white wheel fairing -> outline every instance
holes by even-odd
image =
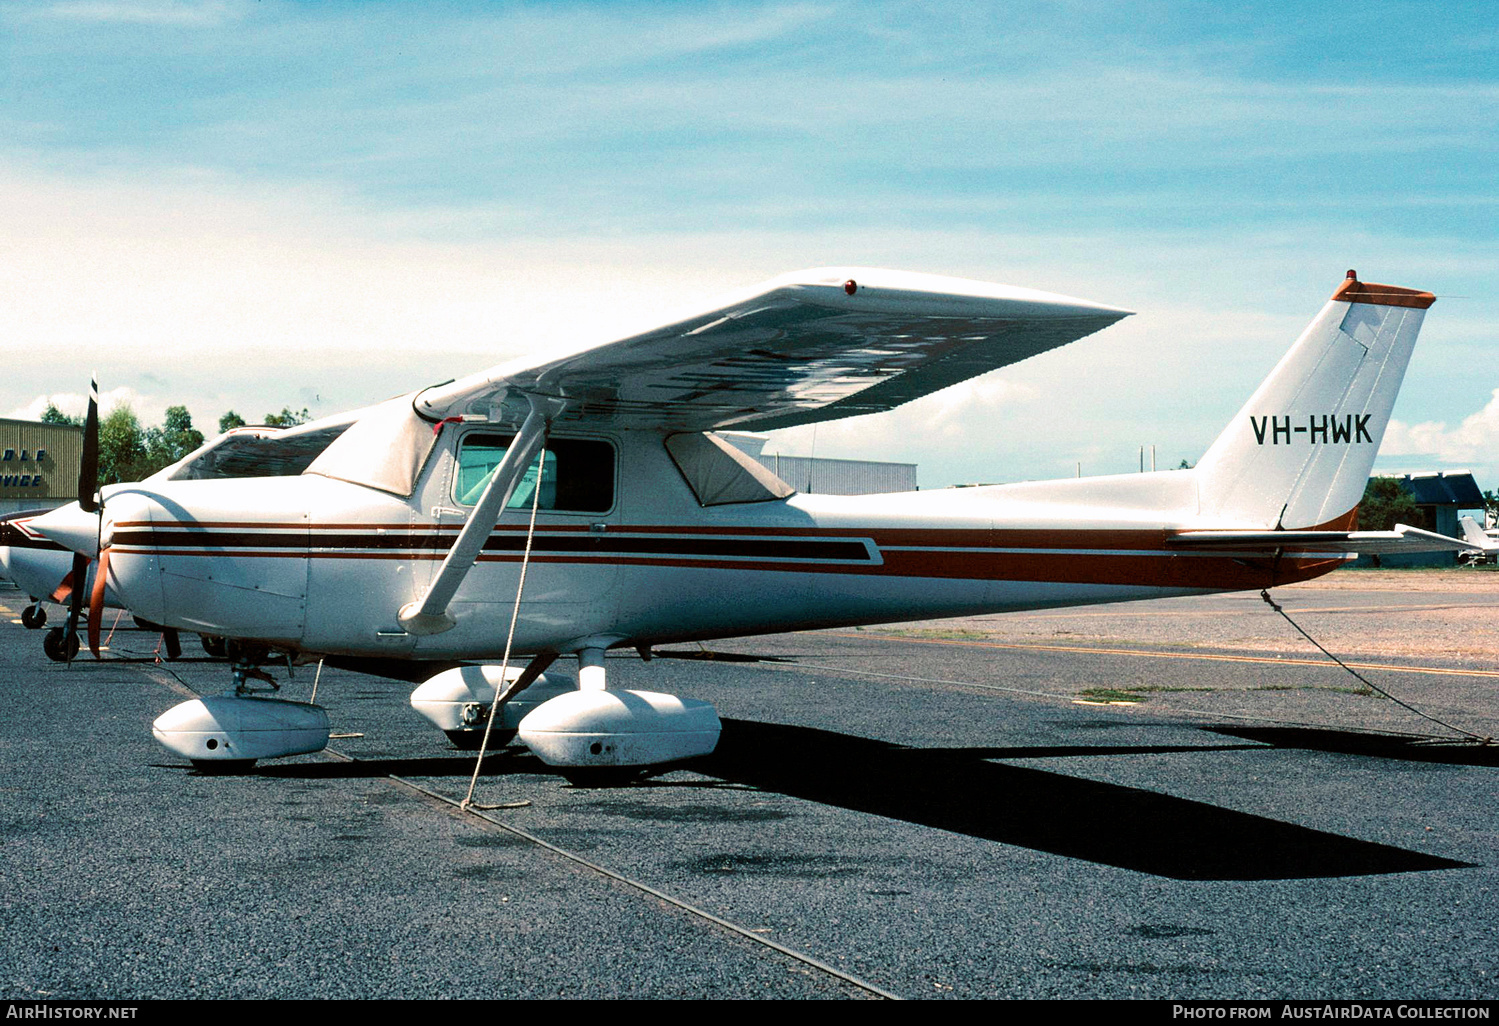
[[[722,727],[713,706],[709,702],[650,692],[624,691],[576,691],[554,698],[538,707],[520,722],[518,737],[547,765],[561,767],[617,767],[654,765],[706,755],[715,750]]]
[[[186,701],[162,714],[153,724],[153,736],[169,750],[193,761],[247,761],[315,752],[326,747],[331,727],[326,711],[319,706],[270,698],[247,698],[228,693]]]

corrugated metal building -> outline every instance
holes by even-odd
[[[797,491],[813,494],[860,495],[917,490],[917,464],[791,456],[763,452],[768,436],[749,432],[721,431],[716,434],[757,461]]]
[[[56,425],[35,421],[0,418],[0,513],[29,509],[56,507],[77,498],[77,484],[82,455],[83,429],[79,427]]]
[[[762,453],[756,459],[797,491],[814,494],[857,495],[917,490],[917,465],[871,461],[816,458]]]
[[[1429,529],[1454,537],[1461,536],[1458,522],[1460,511],[1485,510],[1485,502],[1481,491],[1471,473],[1446,474],[1441,472],[1406,474],[1399,482],[1429,517]]]

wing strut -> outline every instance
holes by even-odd
[[[437,576],[419,601],[407,604],[398,613],[399,624],[410,634],[427,635],[442,633],[456,625],[456,619],[446,611],[450,601],[472,567],[513,493],[544,441],[547,431],[547,419],[540,405],[534,402],[517,435],[493,474],[478,503],[445,559]]]

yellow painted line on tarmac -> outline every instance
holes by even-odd
[[[1110,610],[1106,613],[1094,612],[1051,613],[1043,611],[1025,611],[1004,615],[1048,619],[1087,619],[1101,616],[1154,618],[1169,617],[1242,617],[1245,613],[1245,609],[1209,610]],[[1462,603],[1444,602],[1403,605],[1360,605],[1317,607],[1288,607],[1289,611],[1299,613],[1374,612],[1388,611],[1393,612],[1430,611],[1452,609],[1472,610],[1485,608],[1486,603]]]
[[[1212,661],[1302,666],[1333,667],[1337,664],[1327,660],[1185,652],[1154,651],[1093,647],[1024,644],[950,639],[918,638],[870,633],[827,632],[832,636],[838,637],[940,645],[961,646],[1014,650],[1126,656],[1164,659]],[[1403,673],[1491,678],[1499,678],[1499,670],[1487,670],[1354,662],[1344,660],[1344,665],[1352,668]]]

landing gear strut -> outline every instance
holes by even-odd
[[[267,672],[259,668],[257,656],[259,650],[240,645],[232,645],[230,649],[230,657],[233,661],[231,671],[235,687],[234,692],[236,696],[247,697],[263,693],[273,693],[280,690],[280,684]],[[266,687],[257,687],[251,681],[257,681],[270,686]]]

